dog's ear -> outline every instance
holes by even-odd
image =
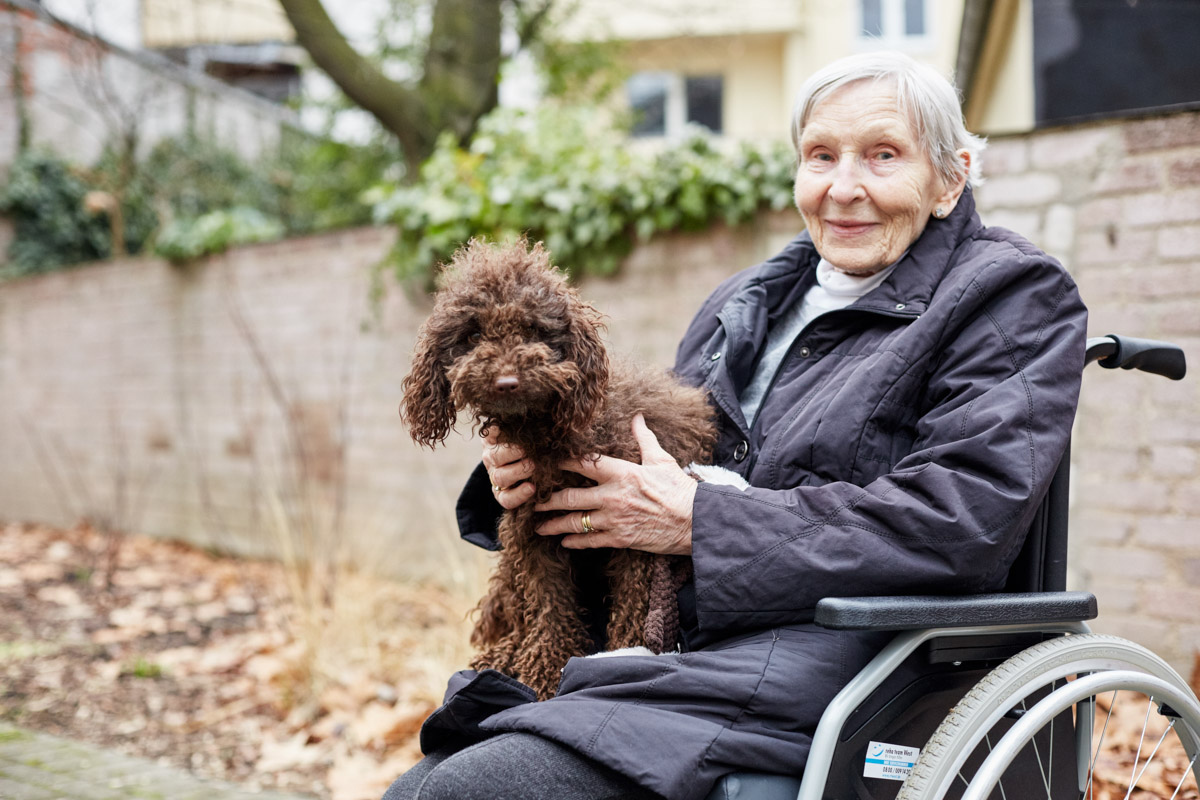
[[[400,409],[401,417],[408,426],[411,437],[418,444],[432,448],[445,440],[455,421],[456,411],[451,395],[451,384],[447,374],[450,363],[450,350],[453,343],[452,330],[439,328],[434,315],[422,326],[415,346],[411,371],[402,383],[403,399]]]
[[[571,301],[569,334],[562,360],[577,363],[579,374],[571,389],[559,400],[554,411],[555,426],[565,434],[582,434],[587,431],[604,398],[609,378],[610,365],[608,355],[600,334],[603,327],[600,313],[572,295]]]

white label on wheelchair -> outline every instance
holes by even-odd
[[[868,745],[864,768],[864,777],[897,780],[905,780],[909,774],[920,752],[919,748],[871,741]]]

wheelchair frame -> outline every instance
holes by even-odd
[[[817,604],[815,622],[821,626],[840,630],[895,631],[898,635],[832,700],[817,726],[802,779],[738,773],[723,778],[708,799],[747,800],[846,800],[895,797],[904,800],[935,800],[956,795],[951,786],[978,741],[987,737],[989,754],[962,796],[966,800],[989,798],[998,776],[1047,723],[1050,743],[1061,748],[1068,733],[1074,738],[1077,781],[1052,785],[1045,775],[1029,778],[1052,799],[1082,796],[1090,754],[1094,706],[1078,702],[1101,691],[1126,688],[1146,693],[1159,702],[1160,712],[1181,723],[1178,734],[1194,770],[1200,755],[1200,704],[1184,679],[1150,651],[1116,637],[1091,635],[1086,621],[1097,617],[1097,601],[1090,593],[1065,591],[1070,450],[1062,459],[1014,566],[1004,593],[961,597],[950,596],[827,598]],[[909,680],[900,672],[909,660],[920,661],[923,648],[926,656],[963,669],[951,677],[952,708],[926,742],[907,780],[861,795],[862,779],[855,772],[864,762],[863,735],[846,731],[876,733],[910,713],[903,690],[915,687],[919,671]],[[1142,370],[1178,380],[1187,372],[1183,350],[1166,343],[1112,335],[1088,339],[1086,363],[1098,362],[1102,367]],[[908,682],[898,695],[879,697],[886,683],[895,677]],[[995,745],[989,735],[1002,722],[1003,733]],[[1054,719],[1067,719],[1055,738]],[[1030,645],[1029,636],[1044,640]],[[975,684],[975,672],[985,673]]]

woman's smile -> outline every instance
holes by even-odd
[[[852,237],[862,235],[870,232],[878,223],[863,221],[828,219],[825,223],[829,228],[830,232],[836,235],[846,237]]]

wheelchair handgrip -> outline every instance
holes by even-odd
[[[1163,376],[1173,380],[1180,380],[1186,375],[1186,361],[1184,352],[1178,345],[1160,341],[1110,334],[1104,337],[1089,339],[1087,343],[1087,362],[1097,361],[1102,368],[1113,369],[1120,368],[1128,370],[1135,369]]]

